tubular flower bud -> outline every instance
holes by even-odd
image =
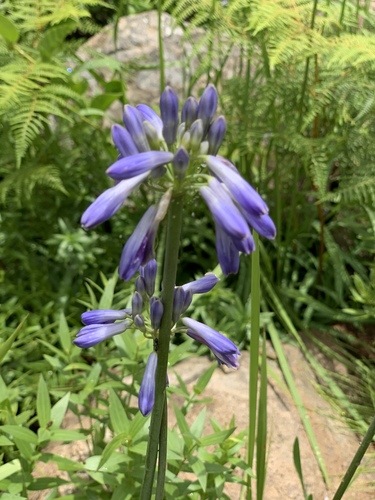
[[[190,128],[190,146],[193,151],[198,151],[202,142],[204,134],[204,127],[203,122],[201,119],[197,119],[192,125]]]
[[[193,294],[199,294],[206,293],[212,290],[219,280],[214,273],[207,273],[201,278],[197,280],[188,283],[182,286],[182,287],[185,292],[189,290]]]
[[[130,179],[124,180],[120,182],[116,185],[103,192],[86,210],[82,216],[81,220],[81,224],[84,229],[90,229],[107,220],[120,209],[127,198],[137,186],[141,184],[145,180],[148,175],[148,171]]]
[[[173,154],[168,152],[158,151],[150,151],[148,152],[140,153],[136,155],[120,159],[107,169],[107,174],[112,178],[117,180],[128,179],[150,171],[173,160]]]
[[[116,323],[106,324],[90,324],[81,329],[77,334],[77,335],[73,342],[75,345],[81,348],[88,348],[93,346],[107,339],[119,334],[123,333],[131,324],[130,320],[127,320]]]
[[[219,364],[224,364],[230,368],[237,369],[239,365],[238,357],[240,356],[240,352],[236,345],[229,339],[215,330],[195,320],[189,318],[185,318],[181,321],[188,327],[187,335],[210,348],[210,349],[216,358]]]
[[[205,134],[212,120],[216,112],[218,101],[218,97],[216,89],[214,85],[209,84],[204,91],[199,102],[198,111],[198,118],[202,120],[204,128]]]
[[[186,129],[189,129],[193,122],[197,119],[198,115],[198,102],[195,98],[190,96],[185,102],[182,108],[181,115],[181,122],[185,122]]]
[[[170,87],[166,87],[162,94],[160,98],[160,107],[161,117],[163,124],[163,136],[168,146],[172,145],[176,141],[177,130],[179,122],[178,113],[178,100],[177,96],[174,92]]]
[[[144,122],[149,122],[153,127],[157,134],[159,142],[163,141],[163,136],[162,132],[163,128],[163,123],[161,119],[153,109],[148,106],[144,104],[140,104],[135,107],[141,114]]]
[[[122,157],[132,156],[139,153],[139,152],[129,132],[123,127],[115,123],[112,127],[112,138],[115,145]]]
[[[186,290],[182,287],[176,287],[174,293],[174,297],[172,317],[172,322],[175,323],[178,321],[182,313],[186,311],[190,305],[192,301],[192,292],[188,289]]]
[[[153,408],[155,399],[155,379],[157,364],[157,352],[152,352],[149,356],[146,366],[142,382],[139,393],[138,400],[138,405],[141,412],[144,417],[148,416],[151,412]]]
[[[150,300],[150,319],[152,328],[156,331],[160,328],[160,325],[164,310],[164,308],[163,304],[161,300],[153,296]]]
[[[135,108],[129,105],[125,105],[124,109],[123,118],[124,123],[135,144],[140,152],[146,152],[150,150],[150,149],[145,132],[143,125],[142,114]]]
[[[155,283],[157,272],[157,264],[155,259],[151,259],[147,264],[140,269],[145,285],[146,292],[149,297],[153,295],[155,288]]]
[[[226,130],[226,122],[224,116],[219,116],[212,122],[209,128],[207,137],[209,146],[208,149],[208,154],[215,156],[217,153],[222,143]]]
[[[88,311],[82,314],[81,317],[82,322],[84,325],[99,324],[113,323],[118,320],[123,320],[131,313],[131,309],[115,310],[102,309],[100,310],[96,310]]]
[[[134,325],[135,325],[137,329],[143,332],[146,330],[144,319],[142,315],[140,314],[139,314],[135,316],[133,322],[134,320]]]
[[[175,155],[172,164],[173,162],[174,171],[175,175],[179,180],[183,180],[186,174],[189,164],[190,160],[190,156],[186,150],[182,145],[177,151]]]
[[[137,291],[133,294],[132,301],[132,314],[134,320],[135,316],[141,313],[143,306],[143,300],[141,295]]]

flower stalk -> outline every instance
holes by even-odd
[[[165,433],[162,429],[162,421],[168,417],[164,413],[168,410],[165,403],[166,393],[166,381],[171,330],[172,323],[173,301],[176,280],[183,210],[183,194],[177,193],[172,196],[168,212],[166,241],[162,285],[162,298],[164,306],[164,310],[159,333],[158,352],[158,361],[156,373],[155,403],[152,411],[145,467],[145,471],[140,500],[149,500],[152,495],[154,476],[159,449],[163,451],[163,443],[160,443]],[[165,480],[165,460],[159,460],[158,483]]]

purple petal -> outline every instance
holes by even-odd
[[[268,213],[268,207],[264,201],[254,188],[249,184],[239,175],[235,175],[232,169],[226,165],[223,161],[216,157],[209,155],[206,158],[206,162],[210,170],[224,183],[240,206],[247,212],[252,215],[257,215],[257,216]]]
[[[86,210],[82,216],[81,223],[84,229],[89,229],[107,220],[120,209],[127,198],[136,187],[149,176],[147,171],[130,179],[124,180],[101,194]]]
[[[124,123],[135,144],[140,152],[146,152],[150,150],[143,125],[142,114],[135,108],[129,105],[125,105],[124,109],[123,118]]]
[[[145,213],[127,242],[123,250],[119,267],[119,276],[126,281],[130,280],[137,271],[141,265],[145,264],[144,260],[150,248],[150,239],[152,249],[153,240],[156,234],[157,226],[155,230],[155,219],[157,212],[157,206],[152,205]]]
[[[110,177],[117,180],[128,179],[141,174],[147,172],[172,161],[174,156],[173,153],[158,151],[152,151],[148,152],[145,152],[118,160],[110,167],[106,171]]]
[[[155,283],[157,272],[157,264],[155,259],[151,259],[143,268],[142,266],[140,270],[141,272],[141,276],[143,277],[145,285],[147,295],[150,297],[153,295],[155,287]]]
[[[130,326],[131,322],[127,320],[121,322],[110,324],[91,324],[83,328],[77,333],[77,337],[74,339],[73,343],[77,346],[81,348],[86,348],[91,347],[109,338],[124,332],[129,326]]]
[[[168,146],[174,143],[176,139],[178,124],[179,124],[178,111],[178,99],[176,94],[170,87],[166,87],[166,88],[161,95],[160,100],[160,107],[161,117],[163,124],[163,136]]]
[[[183,318],[182,322],[188,327],[187,334],[194,339],[204,344],[210,348],[220,364],[224,364],[231,368],[236,369],[239,367],[238,359],[240,352],[236,345],[229,339],[215,330],[204,324],[190,318]]]
[[[216,112],[218,101],[218,95],[215,87],[213,84],[209,84],[204,91],[199,102],[198,113],[198,118],[202,119],[205,129],[207,129],[210,123]]]
[[[154,404],[155,396],[155,379],[157,364],[157,352],[152,352],[149,357],[146,366],[138,397],[138,405],[141,412],[144,417],[148,416],[151,412],[153,408]]]
[[[150,300],[150,317],[151,325],[154,330],[158,330],[160,327],[162,316],[163,316],[164,308],[163,304],[161,300],[153,296]]]
[[[188,283],[182,286],[185,291],[190,290],[192,294],[199,294],[206,293],[212,290],[213,288],[219,280],[213,273],[208,273],[201,278],[197,280]]]
[[[113,141],[115,145],[122,157],[132,156],[139,153],[139,152],[131,136],[127,130],[123,127],[115,123],[112,127],[112,135]]]
[[[185,129],[188,130],[194,121],[197,119],[198,115],[198,102],[195,98],[190,96],[185,102],[182,109],[181,114],[181,119],[182,123],[185,123]]]
[[[153,109],[148,106],[144,104],[140,104],[136,106],[137,110],[141,113],[143,120],[148,122],[153,126],[157,133],[159,140],[162,141],[163,139],[163,132],[162,134],[163,127],[163,123],[161,119]]]
[[[186,290],[182,287],[175,287],[174,294],[173,304],[172,317],[172,322],[175,323],[178,321],[182,313],[186,311],[190,305],[192,301],[192,293],[190,290]]]
[[[274,223],[270,216],[266,214],[259,216],[251,215],[244,213],[245,218],[251,227],[262,236],[269,239],[274,239],[276,236],[276,228]]]
[[[190,158],[189,154],[186,149],[182,146],[181,145],[174,156],[173,162],[173,166],[175,175],[179,180],[183,180],[186,174],[187,170],[189,166]]]
[[[136,291],[133,295],[132,300],[132,313],[133,319],[134,319],[136,315],[140,314],[142,311],[143,305],[143,301],[142,297],[140,293]]]
[[[220,225],[216,224],[216,249],[219,263],[224,275],[235,274],[238,272],[240,260],[239,257],[239,251],[234,244],[232,240],[228,234],[224,232]]]
[[[129,313],[131,313],[131,309],[117,310],[102,309],[100,310],[94,310],[85,312],[81,315],[81,319],[84,325],[99,324],[113,323],[118,320],[122,320],[126,318]]]
[[[208,154],[215,156],[217,153],[222,143],[226,130],[226,122],[224,116],[218,116],[212,123],[209,128],[208,133],[208,137],[207,137],[209,145]]]

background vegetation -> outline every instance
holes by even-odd
[[[82,310],[93,307],[127,306],[129,286],[117,283],[115,268],[122,246],[142,211],[142,198],[148,194],[141,191],[116,218],[87,234],[79,226],[80,215],[90,202],[109,185],[103,170],[117,157],[103,122],[107,109],[116,100],[126,103],[126,67],[110,57],[87,66],[76,55],[79,45],[111,21],[116,25],[120,16],[155,8],[153,2],[116,0],[101,2],[95,0],[37,1],[5,0],[0,7],[0,200],[2,205],[0,219],[0,332],[2,369],[0,379],[0,489],[17,498],[27,498],[27,491],[59,486],[63,479],[37,480],[30,475],[37,460],[55,460],[85,498],[99,493],[105,498],[120,498],[125,484],[131,498],[137,497],[137,484],[129,484],[120,467],[125,461],[135,472],[142,462],[148,423],[141,419],[130,396],[137,394],[148,345],[142,335],[130,342],[126,335],[84,353],[71,344],[72,333],[78,329]],[[246,0],[217,1],[169,0],[163,5],[190,38],[195,27],[204,27],[204,37],[195,45],[192,57],[199,54],[199,68],[185,90],[199,94],[199,81],[212,81],[220,88],[222,110],[229,124],[223,153],[237,165],[243,175],[265,195],[279,232],[275,243],[261,242],[262,323],[272,325],[280,338],[302,342],[308,336],[327,354],[345,364],[351,374],[350,382],[324,370],[305,349],[305,354],[325,382],[328,396],[345,414],[355,429],[363,431],[374,413],[375,392],[374,357],[375,268],[373,259],[375,244],[375,52],[374,17],[370,1]],[[195,313],[230,336],[244,349],[249,345],[251,259],[242,258],[241,273],[195,304]],[[204,414],[195,422],[193,441],[170,438],[175,455],[169,470],[194,470],[194,464],[185,462],[186,449],[193,449],[195,458],[209,445],[206,462],[221,463],[223,481],[235,480],[230,473],[234,466],[246,468],[235,456],[245,436],[233,436],[235,431],[215,428],[211,438],[197,444]],[[195,220],[187,209],[180,279],[214,269],[213,231],[202,207],[194,207]],[[42,451],[49,441],[87,439],[88,431],[64,431],[59,428],[67,408],[79,415],[81,405],[92,418],[91,458],[84,465],[88,476],[79,475],[83,465]],[[167,494],[175,498],[191,491],[199,499],[218,488],[212,474],[207,484],[179,482],[168,486]],[[195,396],[184,393],[187,402],[177,420],[181,428],[186,427],[185,415],[209,380],[209,373],[198,382]],[[223,80],[223,64],[233,51],[240,53],[240,63],[233,78]],[[172,365],[195,349],[185,341],[172,351]],[[130,436],[126,445],[121,439],[106,445],[104,430],[107,426],[119,436]],[[85,70],[98,82],[100,93],[90,98]],[[126,398],[121,402],[117,394],[124,376],[128,381]],[[112,71],[110,81],[104,81],[97,69],[103,65]],[[114,452],[122,442],[126,453]],[[103,396],[103,390],[110,390],[109,400]],[[105,464],[107,473],[95,470]],[[102,483],[109,485],[105,495],[102,490]],[[223,308],[230,312],[223,318]]]

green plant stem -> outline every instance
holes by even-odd
[[[162,24],[162,15],[163,11],[162,6],[162,0],[158,0],[158,37],[159,57],[160,79],[160,93],[164,92],[165,84],[165,76],[164,55],[163,37]]]
[[[164,306],[164,311],[159,334],[158,355],[158,360],[156,374],[155,401],[150,423],[148,447],[146,456],[145,471],[140,500],[150,500],[151,498],[162,424],[166,404],[165,400],[166,396],[166,383],[168,359],[172,321],[173,299],[176,279],[183,210],[183,194],[175,194],[172,197],[168,212],[166,243],[164,262],[162,290],[162,298]],[[165,468],[162,472],[161,467],[166,465],[159,463],[158,481],[160,482],[165,476]],[[166,440],[166,434],[161,433],[165,436]]]
[[[253,234],[256,248],[252,256],[251,289],[251,335],[250,356],[249,379],[249,407],[248,438],[247,461],[249,467],[252,467],[253,463],[255,447],[256,421],[257,407],[258,376],[259,358],[259,338],[260,316],[260,279],[259,256],[259,239],[258,235],[254,230]],[[251,500],[252,496],[252,483],[250,475],[247,482],[247,499]]]
[[[168,422],[167,403],[167,399],[165,396],[164,401],[164,408],[160,431],[159,444],[158,474],[157,483],[157,487],[156,491],[155,500],[163,500],[164,496],[165,474],[166,469],[167,465],[167,440]]]
[[[346,472],[343,479],[340,484],[332,500],[340,500],[347,489],[351,480],[361,461],[365,453],[372,441],[375,434],[375,415],[359,447],[353,458],[353,459]]]

